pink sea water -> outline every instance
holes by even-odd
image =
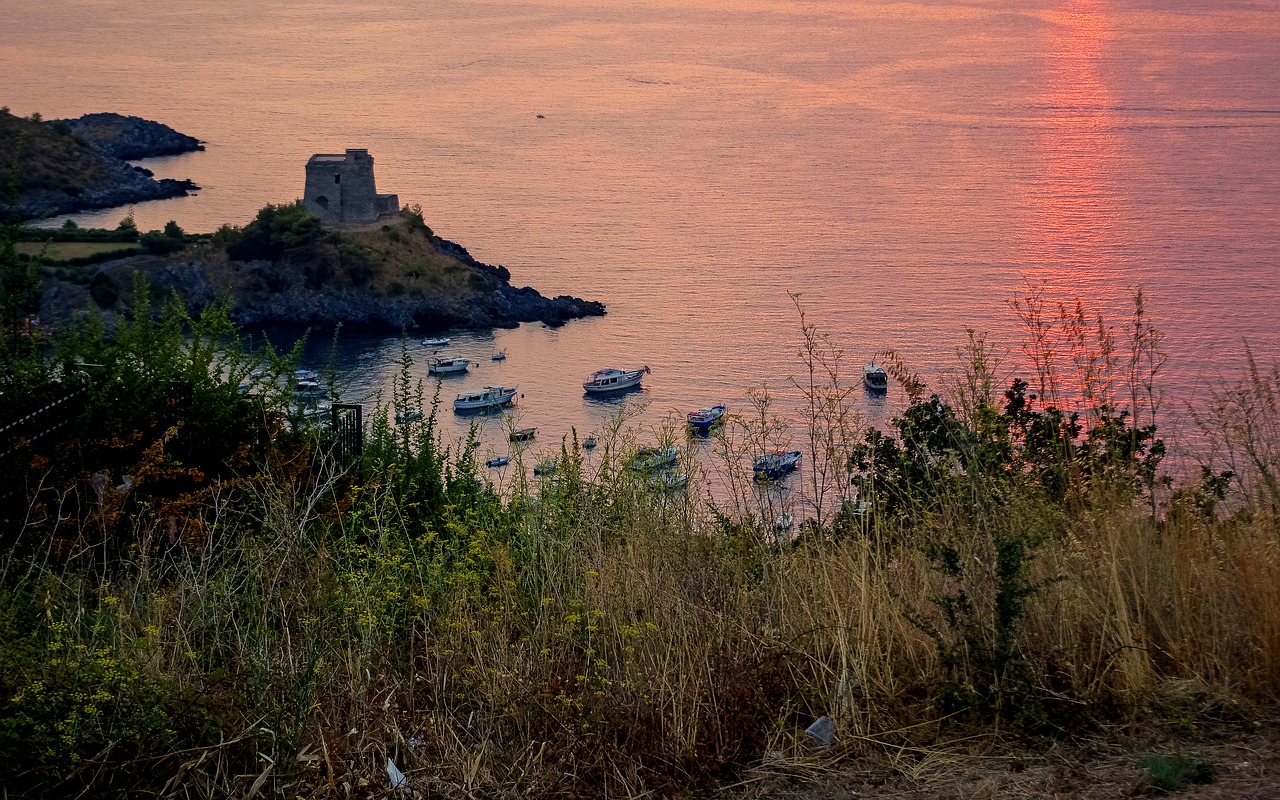
[[[195,179],[199,196],[135,206],[133,215],[144,230],[174,220],[192,232],[247,222],[262,205],[300,197],[309,155],[365,146],[376,156],[379,189],[421,206],[432,229],[546,294],[566,293],[607,302],[607,317],[548,328],[452,333],[451,352],[480,364],[443,392],[484,383],[520,384],[519,425],[539,427],[539,445],[601,428],[618,405],[583,399],[581,376],[603,366],[651,366],[634,425],[650,438],[663,419],[718,400],[743,410],[748,390],[767,388],[778,395],[780,414],[795,410],[800,330],[794,293],[810,321],[844,349],[851,376],[877,351],[892,347],[933,386],[942,386],[969,328],[985,332],[1003,358],[1002,379],[1024,370],[1023,330],[1009,303],[1033,287],[1122,321],[1139,286],[1169,356],[1160,379],[1166,436],[1189,438],[1186,408],[1242,372],[1247,347],[1266,365],[1280,358],[1280,11],[1273,2],[1162,2],[1131,0],[853,2],[760,0],[459,0],[443,4],[285,0],[176,3],[154,0],[53,0],[12,6],[0,31],[1,102],[15,113],[57,118],[108,110],[156,119],[208,142],[208,151],[146,163],[159,175]],[[367,400],[397,372],[398,339],[351,335],[341,345],[349,399]],[[857,397],[868,421],[883,424],[902,403],[896,386],[885,401]],[[482,423],[487,450],[506,451],[500,421]],[[116,224],[126,211],[119,209],[77,217],[82,224]],[[460,434],[468,423],[446,414],[447,430]]]

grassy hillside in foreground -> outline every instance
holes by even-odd
[[[761,396],[714,435],[712,462],[695,460],[698,443],[674,433],[689,487],[674,491],[622,463],[655,433],[630,429],[625,412],[603,430],[591,455],[566,440],[555,473],[532,480],[525,469],[544,452],[519,455],[499,492],[469,442],[441,442],[431,414],[397,426],[396,413],[425,405],[406,368],[389,405],[373,410],[362,455],[343,462],[327,428],[289,409],[290,358],[240,350],[224,315],[154,320],[144,307],[109,343],[92,324],[59,332],[53,350],[32,350],[3,380],[0,408],[6,415],[38,393],[85,385],[84,407],[58,441],[15,442],[20,461],[9,460],[0,555],[0,771],[12,796],[160,794],[179,788],[187,796],[393,797],[388,758],[418,795],[452,797],[708,796],[721,786],[793,786],[810,778],[884,779],[938,798],[994,794],[996,783],[953,786],[954,764],[1003,764],[1002,776],[1046,767],[1027,752],[1081,753],[1082,742],[1153,742],[1152,759],[1112,793],[1168,790],[1240,768],[1220,754],[1168,752],[1170,733],[1211,725],[1262,730],[1280,692],[1280,496],[1271,477],[1280,466],[1279,370],[1258,369],[1213,396],[1198,415],[1217,459],[1192,483],[1170,487],[1160,477],[1156,409],[1128,365],[1159,352],[1139,304],[1132,343],[1095,350],[1072,316],[1033,315],[1040,342],[1077,343],[1083,360],[1040,365],[1032,383],[1064,387],[1082,375],[1096,391],[1040,398],[1018,382],[999,394],[989,350],[975,338],[952,391],[936,397],[889,358],[911,404],[886,432],[862,428],[847,406],[859,386],[842,381],[835,350],[802,321],[815,414],[789,442]],[[804,465],[786,490],[756,488],[750,457],[790,443],[804,449]],[[831,746],[818,748],[804,730],[823,715],[834,721]],[[778,534],[779,501],[803,520],[792,536]],[[1074,796],[1075,776],[1059,773],[1044,789]]]

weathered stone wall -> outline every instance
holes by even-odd
[[[376,190],[372,157],[366,149],[348,148],[345,154],[314,154],[307,163],[304,202],[309,211],[328,222],[351,224],[364,224],[374,222],[382,215],[398,212],[398,197],[394,195],[379,195]]]

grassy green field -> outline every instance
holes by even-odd
[[[141,246],[118,242],[18,242],[14,244],[17,252],[32,255],[43,255],[51,261],[63,261],[74,258],[94,256],[100,253],[117,252],[124,254],[141,252]]]

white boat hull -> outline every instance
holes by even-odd
[[[650,370],[646,366],[635,370],[624,371],[610,368],[598,371],[590,376],[583,384],[584,391],[588,393],[604,393],[625,390],[639,385],[644,375]]]

